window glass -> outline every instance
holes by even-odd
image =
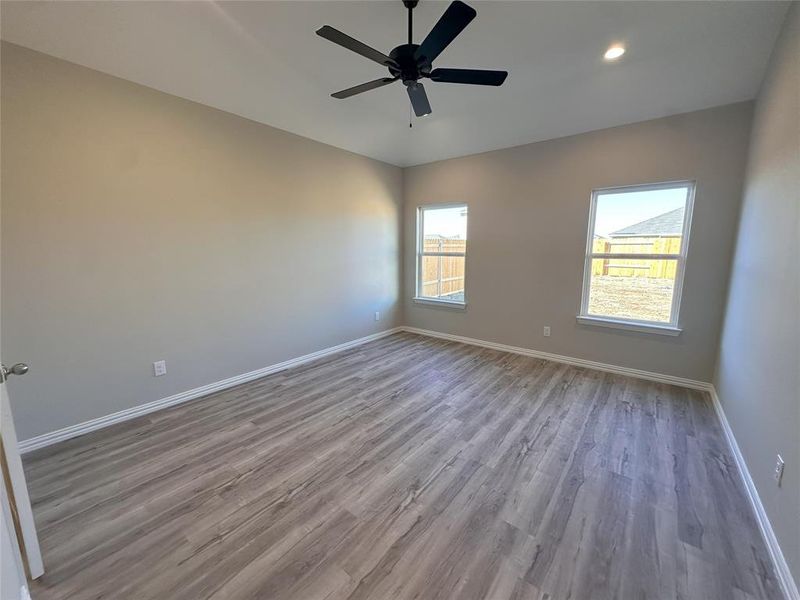
[[[647,186],[596,191],[592,194],[591,217],[585,271],[581,315],[618,320],[677,326],[679,301],[686,255],[686,227],[690,220],[693,197],[693,186],[690,182],[669,185]]]
[[[467,205],[448,205],[441,207],[423,207],[418,210],[417,288],[416,293],[417,298],[459,303],[465,303],[465,278],[467,231]]]

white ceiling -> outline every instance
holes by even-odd
[[[364,155],[404,166],[558,137],[754,98],[787,6],[787,2],[589,2],[469,1],[479,15],[437,60],[435,66],[506,69],[511,73],[502,88],[425,83],[434,113],[409,126],[409,102],[400,82],[345,100],[332,99],[329,93],[385,75],[380,66],[314,35],[317,28],[327,23],[385,52],[406,41],[406,12],[400,1],[332,1],[158,2],[2,1],[2,39]],[[448,4],[423,0],[415,12],[415,40],[418,44]],[[625,42],[629,52],[616,64],[604,64],[601,53],[613,42]]]

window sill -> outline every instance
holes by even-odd
[[[577,316],[577,321],[581,324],[647,333],[670,336],[678,336],[682,331],[682,329],[666,325],[649,324],[632,322],[607,318],[590,316]]]
[[[463,310],[466,308],[466,303],[462,302],[421,297],[414,297],[413,300],[415,303],[433,306]]]

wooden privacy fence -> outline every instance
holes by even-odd
[[[465,285],[465,258],[461,256],[424,256],[422,262],[422,294],[428,297],[439,297],[463,293]],[[593,259],[592,264],[592,275],[602,275],[614,277],[638,277],[658,279],[674,279],[676,275],[677,260],[671,258],[639,260],[635,259],[612,259]],[[677,256],[680,251],[681,236],[662,237],[598,238],[593,241],[593,253],[659,254],[673,254]],[[431,236],[424,239],[424,252],[441,252],[466,253],[466,240]]]
[[[608,258],[610,259],[599,259],[595,258],[592,262],[592,275],[601,275],[621,277],[637,277],[674,279],[676,275],[677,260],[673,259],[653,259],[645,260]],[[661,254],[673,254],[677,256],[680,252],[681,236],[662,237],[598,238],[593,241],[593,253]]]
[[[440,297],[458,294],[464,292],[465,257],[461,256],[423,256],[422,265],[422,295],[429,297]],[[466,249],[466,240],[432,236],[424,238],[424,252],[447,252],[464,253]]]

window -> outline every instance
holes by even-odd
[[[417,280],[415,301],[428,302],[463,307],[465,303],[465,269],[467,234],[467,205],[457,204],[419,207],[417,217]]]
[[[690,182],[675,183],[597,190],[592,192],[581,309],[578,320],[583,323],[678,335],[678,317],[694,194],[694,184]]]

